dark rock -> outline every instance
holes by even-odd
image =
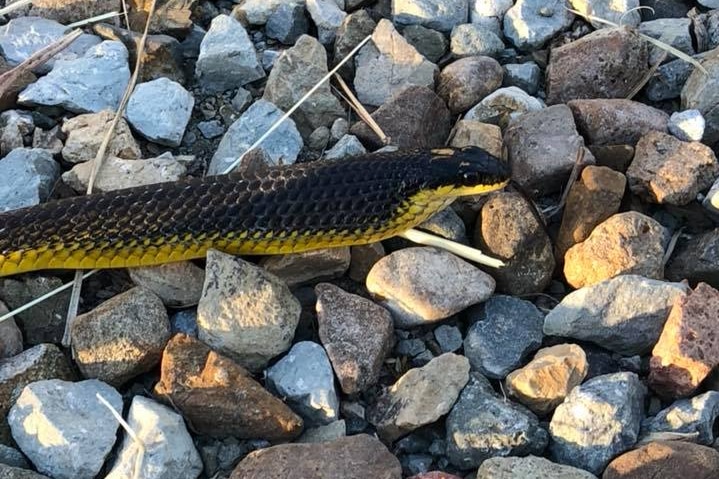
[[[719,288],[719,228],[697,235],[687,240],[680,240],[666,267],[666,277],[673,281],[687,280],[694,285],[700,282],[705,282],[716,288]]]
[[[421,54],[427,58],[431,62],[436,63],[444,56],[448,49],[449,43],[444,35],[438,31],[418,25],[408,25],[402,32],[403,37]]]
[[[492,58],[483,56],[470,56],[453,62],[443,69],[438,79],[437,94],[445,100],[452,114],[464,113],[481,100],[501,86],[503,75],[502,68],[497,61]]]

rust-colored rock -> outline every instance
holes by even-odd
[[[179,410],[197,433],[216,437],[259,438],[272,441],[291,440],[301,433],[303,425],[302,419],[280,400],[272,395],[251,377],[249,372],[230,359],[215,352],[198,340],[183,334],[177,334],[170,341],[165,349],[161,369],[161,379],[155,387],[155,394]]]
[[[719,291],[704,283],[699,283],[691,293],[678,299],[674,304],[658,342],[652,351],[649,380],[650,386],[661,395],[669,397],[687,396],[693,393],[715,366],[719,365],[719,336],[717,336],[717,324],[719,324]]]
[[[669,117],[665,112],[639,102],[623,99],[589,99],[570,101],[568,105],[572,111],[578,129],[589,145],[629,145],[634,146],[642,136],[652,131],[666,132]]]
[[[657,441],[628,452],[614,459],[605,469],[602,479],[675,479],[679,478],[694,479],[715,479],[719,473],[719,452],[712,448],[691,443],[676,441]]]

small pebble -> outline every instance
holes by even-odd
[[[249,107],[252,102],[253,98],[251,93],[245,89],[239,86],[235,95],[232,100],[232,105],[234,109],[237,113],[242,113]]]
[[[463,24],[457,26],[452,30],[450,44],[450,49],[453,56],[457,58],[461,58],[473,56],[480,56],[497,57],[504,49],[504,43],[495,33],[475,24]]]
[[[196,125],[200,132],[204,138],[209,139],[215,138],[224,134],[225,129],[222,123],[218,120],[212,120],[200,122]]]
[[[541,71],[538,65],[534,62],[529,62],[518,64],[507,64],[503,65],[504,73],[503,86],[507,87],[511,86],[515,86],[525,91],[530,95],[534,95],[538,92],[541,75]]]
[[[456,26],[460,24],[466,23],[468,17],[467,0],[397,0],[392,3],[392,16],[395,23],[401,25],[421,25],[428,28],[444,32],[449,32]]]
[[[434,331],[434,336],[442,351],[443,352],[454,352],[462,347],[463,340],[461,331],[456,326],[440,325]]]
[[[700,111],[695,109],[672,113],[668,125],[669,132],[681,141],[701,141],[704,133],[706,123]]]
[[[345,135],[331,148],[325,153],[324,158],[328,160],[340,160],[344,158],[366,154],[367,152],[365,148],[355,135]]]
[[[540,0],[518,0],[512,7],[507,10],[503,20],[504,32],[508,39],[520,50],[529,50],[542,47],[548,40],[571,25],[574,15],[566,9],[563,1],[559,0],[544,1]]]

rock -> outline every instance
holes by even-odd
[[[229,437],[263,439],[274,441],[290,440],[298,436],[302,429],[302,419],[291,411],[284,403],[269,393],[250,376],[249,372],[230,359],[217,353],[198,340],[182,334],[177,334],[168,342],[163,355],[160,380],[154,388],[155,395],[176,408],[191,425],[194,432],[215,437]]]
[[[330,129],[330,141],[334,143],[338,141],[348,135],[349,131],[349,122],[343,118],[339,118],[334,121]]]
[[[687,396],[693,393],[700,384],[719,362],[719,342],[713,332],[716,318],[719,313],[719,291],[703,283],[699,283],[694,290],[674,303],[661,335],[652,352],[649,380],[650,386],[662,396],[671,397]]]
[[[527,365],[510,373],[506,378],[506,384],[510,395],[516,398],[536,414],[542,416],[550,414],[566,397],[570,392],[584,380],[588,371],[587,357],[581,347],[573,344],[560,344],[539,350]]]
[[[472,305],[484,301],[490,297],[494,290],[495,283],[493,278],[472,265],[445,251],[429,247],[411,247],[399,250],[379,260],[373,267],[367,277],[366,284],[368,291],[393,313],[396,328],[407,328],[439,321],[459,312]],[[412,277],[410,282],[405,280]]]
[[[35,128],[33,119],[30,114],[17,110],[11,110],[0,113],[0,157],[4,157],[15,149],[25,147],[26,139],[31,137]]]
[[[557,407],[550,423],[549,432],[551,437],[550,452],[557,462],[587,470],[598,475],[615,456],[630,449],[637,441],[643,414],[644,388],[635,373],[621,372],[596,377],[573,389],[562,404]]]
[[[669,479],[679,477],[692,477],[709,479],[714,476],[719,468],[719,452],[709,447],[678,441],[657,441],[648,444],[619,456],[608,465],[602,477],[604,479],[641,479],[650,477],[654,479]]]
[[[0,107],[4,110],[10,109],[16,107],[18,93],[28,85],[36,81],[37,77],[30,71],[26,71],[19,74],[19,76],[12,81],[8,82],[4,90],[0,94]],[[0,74],[4,74],[12,69],[8,64],[4,57],[0,56]]]
[[[203,463],[181,416],[171,409],[143,396],[134,396],[129,411],[127,421],[139,440],[145,445],[144,452],[139,449],[137,441],[125,433],[123,442],[118,454],[118,458],[105,479],[131,479],[139,473],[145,479],[159,479],[169,477],[185,477],[194,479],[202,473]],[[137,465],[139,453],[142,458],[141,463]]]
[[[480,25],[474,24],[461,24],[452,29],[450,44],[450,49],[453,56],[457,58],[480,56],[496,57],[500,55],[504,49],[504,44],[500,38],[493,32]]]
[[[251,93],[245,89],[241,87],[237,88],[237,92],[233,98],[231,103],[233,108],[237,113],[241,113],[245,111],[252,103],[253,99]]]
[[[704,141],[708,146],[719,140],[719,58],[710,54],[701,64],[707,73],[695,68],[686,81],[681,92],[681,110],[694,109],[699,110],[706,122]]]
[[[676,59],[663,64],[659,67],[648,82],[644,90],[646,96],[648,100],[655,102],[671,99],[679,98],[684,85],[694,69],[693,65],[680,59]]]
[[[358,99],[361,103],[371,106],[379,106],[407,87],[412,85],[433,88],[438,71],[438,67],[426,59],[397,32],[391,22],[384,19],[379,22],[372,35],[372,41],[362,47],[355,59],[356,69],[354,84]]]
[[[443,32],[449,32],[458,25],[466,23],[468,18],[468,0],[396,0],[392,2],[392,15],[394,23],[400,25],[420,25],[430,29],[437,30]]]
[[[60,167],[47,150],[24,148],[16,148],[0,160],[0,212],[36,205],[47,200],[60,175]]]
[[[474,120],[460,120],[456,124],[450,146],[457,148],[461,148],[469,146],[476,146],[481,148],[496,157],[502,158],[503,143],[502,134],[500,127]]]
[[[424,27],[420,25],[409,25],[404,28],[402,34],[409,44],[411,45],[428,60],[433,63],[438,63],[445,54],[449,46],[449,42],[442,33],[436,30]]]
[[[334,421],[326,425],[304,430],[306,431],[298,438],[296,442],[301,443],[327,443],[347,436],[346,429],[346,424],[344,419],[340,420]]]
[[[484,461],[477,472],[477,479],[525,479],[529,478],[556,479],[597,479],[596,476],[584,470],[564,465],[554,463],[542,457],[538,457],[531,455],[525,457],[496,457],[490,458]]]
[[[13,437],[23,452],[41,472],[58,479],[92,479],[97,475],[116,440],[116,431],[119,425],[107,407],[98,401],[97,394],[105,399],[117,413],[121,413],[123,405],[121,396],[115,389],[98,380],[88,380],[75,383],[54,379],[34,382],[24,387],[8,415],[8,422],[12,430]]]
[[[539,67],[536,63],[530,61],[525,63],[515,64],[503,64],[504,77],[502,86],[508,87],[513,86],[520,88],[530,95],[534,95],[538,92],[541,75],[541,71]]]
[[[504,128],[514,119],[530,111],[538,111],[546,107],[540,100],[530,96],[522,90],[516,87],[507,87],[498,89],[486,97],[477,105],[468,111],[463,118],[467,120],[489,121],[481,115],[488,109],[494,112],[493,115],[499,116],[497,123],[500,127]]]
[[[699,110],[692,109],[679,112],[674,112],[671,116],[668,125],[669,132],[681,141],[689,142],[694,141],[701,141],[704,134],[705,125],[705,121]]]
[[[631,274],[614,277],[570,293],[545,317],[544,334],[572,338],[584,341],[591,341],[605,348],[626,356],[648,353],[659,338],[673,304],[688,293],[688,287],[680,283],[669,283]]]
[[[565,3],[558,0],[543,1],[531,0],[518,0],[515,5],[507,10],[503,20],[504,32],[508,39],[520,50],[528,50],[539,49],[550,39],[563,30],[568,29],[571,25],[574,15],[565,8]]]
[[[365,391],[377,382],[384,360],[389,354],[393,341],[393,329],[392,318],[387,310],[362,297],[348,293],[330,283],[321,283],[316,286],[317,301],[316,305],[319,337],[328,355],[344,393],[351,394]]]
[[[200,132],[204,138],[209,139],[215,138],[223,135],[225,131],[224,127],[221,121],[217,120],[212,120],[210,121],[205,121],[197,123],[197,127]]]
[[[480,23],[487,18],[496,18],[501,20],[505,14],[513,5],[513,0],[469,0],[470,16],[470,23]]]
[[[50,479],[48,476],[42,475],[29,470],[24,468],[14,467],[0,463],[0,478],[5,479]]]
[[[527,357],[541,346],[543,337],[542,332],[543,314],[530,302],[503,295],[494,295],[483,304],[470,309],[467,313],[471,324],[464,342],[464,351],[473,369],[490,378],[503,379],[507,374],[521,365]]]
[[[695,54],[692,37],[690,32],[692,21],[690,18],[661,18],[649,21],[644,21],[640,25],[637,17],[637,23],[634,25],[639,27],[638,32],[656,39],[690,56]],[[653,65],[660,61],[664,54],[664,50],[656,46],[650,49],[649,58],[649,63]],[[638,7],[638,1],[634,0],[634,2]],[[631,13],[636,14],[638,18],[638,12]],[[624,24],[628,24],[625,20]]]
[[[65,121],[62,126],[62,132],[67,135],[62,152],[63,159],[71,163],[79,163],[94,160],[104,136],[105,132],[114,118],[114,113],[108,110],[100,111],[102,112],[79,115]],[[111,140],[106,150],[108,156],[112,156],[124,159],[136,159],[141,157],[140,147],[135,140],[126,121],[123,117],[118,122]]]
[[[180,157],[172,157],[169,153],[159,157],[142,160],[127,160],[111,156],[105,159],[94,183],[94,192],[102,192],[179,180],[187,174],[187,167],[180,161]],[[92,170],[92,162],[86,162],[75,165],[70,171],[65,172],[62,176],[63,181],[77,192],[85,193]]]
[[[59,136],[60,128],[57,124],[56,126],[48,130],[38,128],[34,130],[32,142],[32,147],[47,150],[55,157],[60,155],[63,147],[63,143]]]
[[[88,378],[96,378],[118,387],[137,375],[150,370],[159,363],[163,349],[170,336],[170,326],[168,316],[160,298],[148,290],[141,288],[134,288],[113,297],[89,312],[76,317],[70,328],[72,340],[73,356],[82,374]]]
[[[400,148],[430,148],[443,146],[451,128],[451,116],[443,100],[431,90],[423,86],[409,86],[395,95],[379,108],[372,113],[372,117],[384,132],[392,139],[392,144]],[[356,122],[350,130],[351,134],[355,135],[372,149],[378,148],[383,145],[377,136],[365,122]],[[428,122],[426,118],[432,118],[433,122]]]
[[[673,281],[689,280],[693,285],[703,281],[719,289],[719,257],[717,253],[719,246],[719,228],[704,233],[700,234],[686,241],[679,241],[675,250],[666,268],[666,277]]]
[[[367,153],[367,151],[357,137],[353,135],[345,135],[331,148],[327,150],[324,156],[324,159],[329,160],[339,160],[350,157],[363,155]]]
[[[613,215],[595,228],[586,240],[571,247],[565,254],[564,274],[569,284],[576,289],[595,284],[622,274],[634,274],[656,279],[662,279],[664,275],[663,257],[665,229],[655,220],[638,212],[632,211]]]
[[[443,353],[454,352],[461,348],[463,344],[462,334],[459,328],[455,326],[445,325],[439,325],[433,332],[435,339]]]
[[[365,9],[361,9],[346,16],[337,31],[334,46],[334,52],[333,61],[335,65],[345,58],[362,40],[373,33],[376,27],[376,23]],[[350,59],[340,70],[340,74],[349,81],[353,80],[355,71],[355,61]]]
[[[369,477],[380,479],[398,479],[402,478],[400,463],[379,440],[366,434],[358,434],[319,444],[284,444],[252,452],[239,463],[229,479],[303,479],[311,477],[315,479],[332,479],[340,477],[344,479],[364,479]]]
[[[648,44],[627,26],[617,28],[606,28],[589,34],[573,42],[553,49],[547,71],[547,104],[566,103],[571,100],[584,99],[625,98],[647,73],[648,67]]]
[[[296,411],[300,414],[308,425],[325,425],[337,420],[339,411],[339,398],[334,386],[334,377],[329,359],[324,349],[319,345],[310,341],[302,341],[294,345],[287,354],[266,371],[266,379],[268,388],[284,399]]]
[[[201,43],[199,56],[196,63],[195,74],[200,85],[209,92],[218,92],[235,88],[265,77],[265,73],[260,63],[254,46],[247,32],[240,22],[227,15],[218,15],[213,20]]]
[[[358,282],[363,283],[374,264],[386,255],[381,242],[377,242],[366,245],[354,246],[350,248],[351,256],[350,268],[348,274],[351,279]]]
[[[149,82],[138,84],[130,97],[125,115],[129,123],[144,137],[156,143],[169,146],[179,146],[190,118],[194,104],[194,99],[191,93],[184,89],[180,84],[165,78],[161,78]]]
[[[304,5],[304,1],[298,0],[293,0],[289,1],[285,0],[245,0],[236,7],[240,13],[250,25],[265,25],[269,20],[273,13],[277,11],[283,4],[293,4]]]
[[[284,110],[289,110],[328,72],[326,52],[320,43],[310,35],[302,35],[297,41],[293,47],[284,51],[277,60],[268,78],[263,98]],[[294,120],[301,133],[306,137],[315,129],[321,126],[329,127],[338,118],[344,116],[344,111],[338,99],[332,94],[329,83],[325,82],[312,96],[310,102],[303,103],[293,115]]]
[[[537,417],[522,406],[507,400],[496,394],[486,378],[479,375],[472,375],[448,417],[446,424],[447,455],[450,462],[461,469],[475,468],[491,457],[536,454],[541,454],[547,445],[548,439],[547,431],[540,427]]]
[[[320,126],[313,131],[309,136],[307,141],[307,145],[311,150],[319,152],[323,152],[327,147],[330,140],[331,134],[330,129],[326,126]]]
[[[448,207],[443,209],[436,213],[416,227],[418,229],[432,233],[441,237],[465,244],[469,244],[466,234],[466,228],[464,222],[452,208]]]
[[[408,479],[462,479],[458,476],[438,471],[430,471],[432,472],[427,472],[412,476],[412,477]]]
[[[621,0],[610,3],[600,1],[582,0],[570,0],[571,6],[582,14],[606,20],[616,24],[628,25],[634,27],[640,26],[641,18],[639,11],[639,0]],[[608,24],[595,20],[590,20],[590,22],[595,29],[608,28]]]
[[[188,260],[182,262],[168,263],[160,266],[131,268],[127,269],[130,277],[135,284],[151,291],[158,296],[167,307],[174,308],[185,308],[197,305],[201,297],[204,280],[204,270]]]
[[[264,367],[272,358],[289,349],[299,320],[301,308],[299,302],[280,279],[265,270],[243,260],[215,250],[210,250],[207,255],[205,282],[198,308],[198,319],[199,339],[219,351],[224,352],[243,366],[251,370],[258,370]]]
[[[13,317],[11,317],[0,323],[0,360],[18,355],[23,351],[23,340],[22,333],[18,327]],[[2,301],[0,301],[0,317],[9,311]]]
[[[426,354],[427,348],[423,341],[415,338],[416,339],[403,339],[398,342],[395,349],[395,353],[399,356],[402,356],[410,358],[416,358],[421,355]]]
[[[250,106],[239,119],[232,123],[223,137],[209,165],[208,175],[223,174],[225,169],[265,132],[285,113],[266,100],[260,99]],[[270,161],[272,165],[285,164],[291,164],[295,162],[303,144],[302,138],[294,123],[291,119],[286,119],[258,148]]]
[[[330,45],[334,42],[337,30],[346,16],[346,13],[342,11],[334,0],[306,0],[306,8],[317,28],[318,32],[318,40],[324,45]]]
[[[268,37],[275,39],[284,44],[292,45],[304,34],[306,34],[309,28],[309,22],[305,14],[305,9],[303,5],[299,3],[283,3],[279,4],[275,10],[268,16],[265,32]]]
[[[702,202],[702,206],[712,215],[719,218],[719,179],[714,183],[705,197]]]
[[[197,313],[196,309],[185,309],[187,310],[182,310],[175,313],[170,317],[171,331],[173,335],[178,332],[186,334],[191,337],[196,338],[198,334],[197,325]]]
[[[615,145],[626,144],[634,146],[646,134],[653,131],[666,132],[669,118],[667,114],[662,111],[647,105],[630,100],[617,99],[590,100],[571,100],[567,105],[571,108],[579,131],[590,145]]]
[[[462,356],[451,353],[445,353],[433,359],[423,367],[409,370],[380,397],[370,413],[370,420],[377,428],[379,435],[385,441],[391,442],[424,425],[431,424],[450,411],[469,378],[469,361]]]
[[[308,251],[304,252],[270,256],[263,259],[260,264],[265,270],[281,279],[290,287],[294,287],[309,283],[341,277],[348,270],[350,263],[350,251],[348,246],[339,248],[331,248]]]
[[[625,191],[626,179],[623,174],[603,166],[590,166],[583,169],[580,177],[570,188],[564,209],[561,223],[555,246],[555,256],[559,261],[563,261],[566,251],[571,247],[587,239],[596,226],[618,212]]]
[[[486,254],[505,261],[505,266],[491,272],[497,283],[497,290],[513,295],[519,295],[543,291],[550,283],[555,266],[550,240],[544,228],[537,219],[531,209],[531,205],[517,193],[504,192],[491,195],[483,206],[477,219],[473,244]]]
[[[14,448],[0,444],[0,468],[4,466],[8,466],[16,468],[27,469],[31,467],[24,455],[18,450]],[[0,469],[0,477],[3,477],[2,469]]]
[[[130,71],[128,67],[128,52],[122,43],[114,41],[105,41],[91,48],[81,57],[71,60],[57,62],[50,73],[25,88],[18,96],[18,103],[27,106],[59,106],[76,113],[98,112],[107,109],[116,110],[130,78]]]
[[[680,399],[654,416],[646,419],[641,427],[644,434],[669,432],[697,434],[696,443],[711,446],[715,440],[715,434],[713,428],[719,414],[719,392],[709,391],[689,399]]]
[[[183,0],[166,0],[162,4],[157,5],[151,19],[149,29],[150,33],[166,33],[180,38],[184,38],[192,28],[193,24],[190,18],[192,14],[191,5]],[[131,0],[128,2],[129,12],[130,28],[134,31],[143,31],[146,24],[151,4],[145,0]]]
[[[446,103],[452,114],[464,113],[488,95],[498,89],[502,85],[503,71],[498,62],[492,58],[483,56],[470,56],[453,62],[444,68],[439,76],[437,88],[437,93]]]
[[[34,0],[29,8],[24,12],[22,7],[19,11],[11,12],[11,15],[17,13],[23,15],[40,16],[54,21],[66,25],[109,12],[122,10],[121,4],[119,0],[102,0],[98,1],[92,0]]]

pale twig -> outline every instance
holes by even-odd
[[[106,13],[102,14],[79,21],[71,24],[66,27],[71,28],[83,26],[92,23],[105,20],[116,17],[121,15],[121,13],[116,11]]]
[[[13,11],[28,5],[31,4],[33,0],[19,0],[12,3],[1,9],[0,10],[0,15],[4,15],[12,12]]]
[[[126,0],[122,0],[122,6],[123,14],[125,21],[125,28],[129,30],[130,30],[130,24],[128,14],[128,9],[127,5]]]
[[[432,246],[446,250],[456,255],[493,268],[499,268],[506,265],[503,261],[485,255],[477,249],[421,231],[414,229],[410,229],[398,235],[410,241],[428,246]]]
[[[106,407],[132,440],[138,446],[138,454],[135,461],[135,465],[133,473],[133,478],[136,479],[140,478],[140,475],[144,458],[146,447],[144,443],[132,428],[113,407],[100,393],[96,393],[97,400]]]
[[[658,69],[667,57],[668,53],[665,51],[663,51],[659,59],[651,66],[647,72],[639,82],[635,86],[625,98],[631,100],[634,96],[638,94],[640,90],[644,87],[653,76]]]
[[[335,74],[334,77],[344,92],[343,98],[345,98],[349,105],[379,138],[384,145],[390,144],[391,140],[385,133],[374,119],[359,101],[348,86],[344,80],[339,74]]]
[[[665,267],[669,261],[679,239],[684,230],[683,226],[673,233],[663,257],[662,263]]]

